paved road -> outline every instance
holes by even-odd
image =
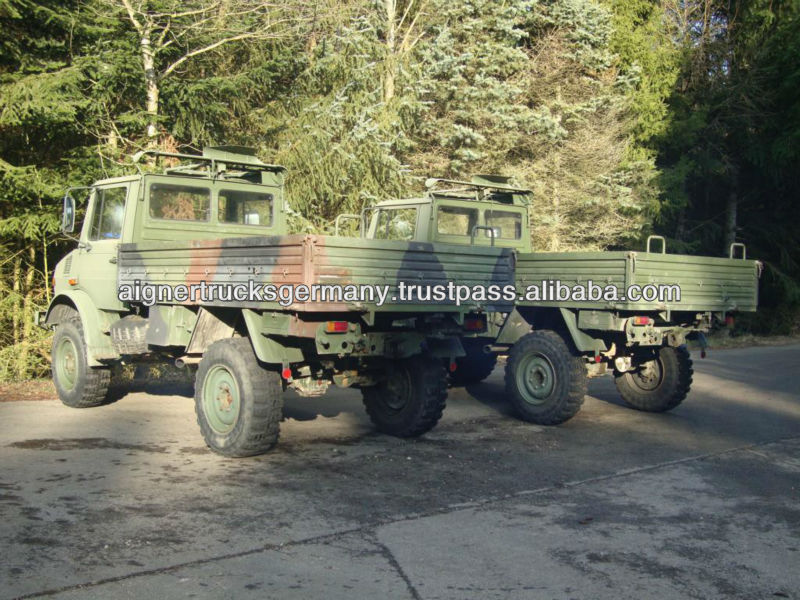
[[[800,346],[720,351],[697,363],[693,395],[681,407],[666,415],[641,414],[621,406],[610,378],[592,380],[584,410],[568,424],[551,429],[514,421],[502,396],[502,374],[499,369],[483,384],[452,392],[441,426],[417,441],[402,441],[372,433],[356,391],[337,391],[322,399],[288,398],[280,446],[267,456],[231,461],[206,452],[195,425],[191,398],[133,392],[111,406],[79,411],[51,402],[0,403],[0,598],[46,595],[62,598],[423,598],[428,599],[587,598],[797,598],[800,592]]]

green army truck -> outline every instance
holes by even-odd
[[[458,358],[450,380],[456,385],[480,382],[494,370],[498,355],[507,355],[505,378],[506,392],[522,420],[549,425],[563,423],[579,412],[586,390],[587,378],[612,372],[620,395],[628,405],[643,411],[660,412],[675,408],[687,397],[692,381],[692,363],[685,340],[696,337],[702,345],[714,319],[724,319],[729,312],[756,311],[760,262],[747,259],[744,244],[732,244],[728,258],[667,254],[664,238],[650,235],[645,251],[567,252],[532,252],[528,208],[531,191],[513,187],[505,177],[477,175],[471,182],[428,179],[426,194],[418,198],[382,201],[357,215],[342,215],[337,221],[337,234],[350,218],[365,239],[413,240],[481,248],[487,251],[502,246],[515,252],[515,310],[490,314],[484,331],[463,337],[465,356]],[[666,286],[657,297],[653,285]],[[563,294],[582,287],[584,294]],[[585,294],[587,288],[595,290],[594,298]]]
[[[114,364],[166,360],[195,369],[195,405],[198,423],[210,449],[227,456],[246,456],[265,452],[277,442],[283,391],[288,387],[303,395],[321,395],[329,385],[360,388],[368,415],[379,431],[402,437],[418,436],[435,426],[446,404],[446,365],[464,354],[459,338],[476,314],[510,310],[510,304],[461,305],[405,302],[394,294],[403,282],[434,284],[456,279],[483,285],[513,282],[512,252],[507,248],[482,248],[398,240],[347,239],[314,235],[288,235],[283,167],[263,163],[245,148],[206,148],[201,156],[148,151],[148,169],[141,169],[143,154],[135,158],[139,173],[101,181],[80,191],[88,194],[88,205],[76,248],[57,264],[54,273],[54,298],[39,323],[54,330],[51,372],[62,403],[72,407],[91,407],[105,403]],[[68,236],[76,226],[76,188],[65,195],[62,229]],[[366,286],[384,289],[384,298],[374,297]],[[172,165],[152,173],[158,160]],[[315,285],[319,295],[308,296]]]

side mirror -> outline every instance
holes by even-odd
[[[75,216],[76,210],[74,198],[68,193],[64,196],[63,203],[63,207],[61,227],[62,233],[73,233],[75,226]]]

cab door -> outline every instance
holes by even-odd
[[[97,187],[92,192],[88,214],[81,235],[78,256],[78,269],[72,269],[78,275],[76,284],[79,288],[88,293],[98,308],[111,310],[122,308],[122,303],[118,300],[117,281],[117,255],[118,247],[121,242],[130,184],[123,183]]]

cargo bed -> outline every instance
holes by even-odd
[[[559,281],[567,286],[586,285],[589,280],[601,286],[612,285],[617,286],[621,297],[630,285],[644,286],[648,284],[680,285],[681,302],[658,302],[636,301],[605,302],[559,301],[555,300],[520,302],[519,306],[556,306],[566,308],[628,310],[633,311],[740,311],[751,312],[757,310],[759,263],[754,260],[695,256],[649,252],[611,251],[603,252],[529,253],[517,255],[516,281],[519,293],[528,285],[539,285],[544,281]]]
[[[455,306],[444,304],[391,302],[391,296],[397,296],[398,283],[433,285],[454,282],[467,285],[509,285],[513,283],[513,251],[506,248],[473,247],[431,243],[373,240],[311,235],[290,235],[286,236],[233,238],[206,240],[121,244],[119,251],[118,285],[132,284],[136,281],[169,285],[209,283],[245,284],[250,280],[278,285],[390,285],[389,301],[381,307],[323,302],[296,303],[286,308],[266,301],[258,304],[213,302],[208,304],[252,308],[280,308],[293,311],[381,311],[424,312],[454,310]],[[488,304],[471,304],[457,308],[458,312],[476,309],[497,312],[511,311],[511,304],[500,301]]]

